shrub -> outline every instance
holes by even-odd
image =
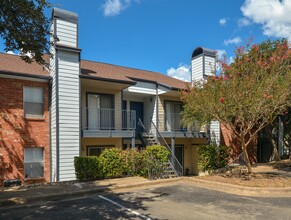
[[[95,156],[91,156],[87,157],[75,157],[74,160],[75,171],[77,179],[81,181],[86,181],[95,180],[101,177],[101,170],[99,158]]]
[[[102,169],[103,176],[104,178],[108,178],[119,177],[123,175],[124,167],[124,163],[122,157],[122,150],[119,148],[107,148],[101,153],[100,158],[100,162]]]
[[[223,145],[219,145],[219,146],[212,144],[208,144],[210,145],[201,145],[197,147],[198,166],[199,170],[206,171],[212,171],[219,168],[225,167],[228,163],[230,156],[230,148]]]
[[[149,156],[149,155],[155,158],[160,162],[168,162],[170,154],[170,151],[166,148],[168,147],[158,145],[155,145],[147,147],[145,151],[146,151],[147,155]]]
[[[165,173],[167,167],[170,154],[169,150],[165,147],[164,146],[154,145],[155,146],[150,146],[146,148],[145,152],[147,171],[148,169],[148,178],[153,179],[162,178]]]
[[[134,176],[144,176],[147,174],[146,161],[144,151],[133,148],[135,149],[129,149],[122,151],[122,156],[124,167],[123,166],[124,171],[127,175]]]

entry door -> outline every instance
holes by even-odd
[[[130,110],[135,110],[136,112],[136,130],[137,132],[141,132],[143,131],[142,126],[140,126],[138,122],[140,118],[143,124],[144,123],[143,118],[143,102],[135,102],[131,101],[130,104]]]
[[[177,159],[182,166],[183,167],[184,167],[183,162],[184,164],[184,146],[182,145],[175,145],[175,155]]]

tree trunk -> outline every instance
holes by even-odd
[[[242,150],[244,154],[245,158],[246,165],[247,167],[248,173],[252,174],[253,172],[252,170],[250,161],[249,156],[247,150],[247,144],[246,146],[245,141],[243,137],[242,140]]]

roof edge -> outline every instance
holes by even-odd
[[[39,75],[35,75],[27,73],[13,72],[8,71],[4,71],[0,70],[0,74],[6,75],[17,76],[31,78],[39,79],[50,80],[52,79],[51,76],[47,75],[49,76]]]

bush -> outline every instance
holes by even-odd
[[[119,148],[107,148],[101,153],[100,158],[100,162],[102,169],[103,176],[104,178],[108,178],[119,177],[123,175],[124,167],[124,162],[122,158],[122,150]]]
[[[146,148],[146,151],[145,149],[147,155],[155,158],[160,162],[165,163],[163,162],[168,162],[170,154],[170,151],[166,148],[168,147],[157,145],[152,145],[154,146],[150,146]]]
[[[105,149],[99,157],[95,156],[83,157],[75,157],[74,161],[76,176],[78,180],[83,181],[95,180],[99,178],[109,178],[120,177],[125,175],[136,176],[149,176],[149,178],[157,178],[161,177],[164,173],[167,167],[170,153],[166,147],[162,146],[151,146],[146,148],[146,150],[128,149],[123,151],[119,148],[111,148]]]
[[[95,180],[101,177],[102,176],[101,171],[100,162],[98,157],[94,156],[91,156],[87,157],[75,157],[74,160],[75,171],[77,179],[81,181],[86,181]]]
[[[202,145],[198,146],[197,150],[198,160],[198,169],[204,172],[207,171],[212,171],[226,166],[228,163],[230,156],[230,148],[223,145],[219,145],[219,146],[212,144],[208,145]]]
[[[145,152],[146,158],[146,164],[148,172],[148,178],[153,179],[162,178],[165,173],[168,163],[170,154],[169,150],[165,147],[164,146],[154,145],[155,146],[150,146],[146,148]]]
[[[144,151],[133,148],[135,149],[129,149],[122,151],[122,156],[124,167],[123,166],[124,171],[127,175],[134,176],[144,176],[147,174],[146,161],[145,155]]]

